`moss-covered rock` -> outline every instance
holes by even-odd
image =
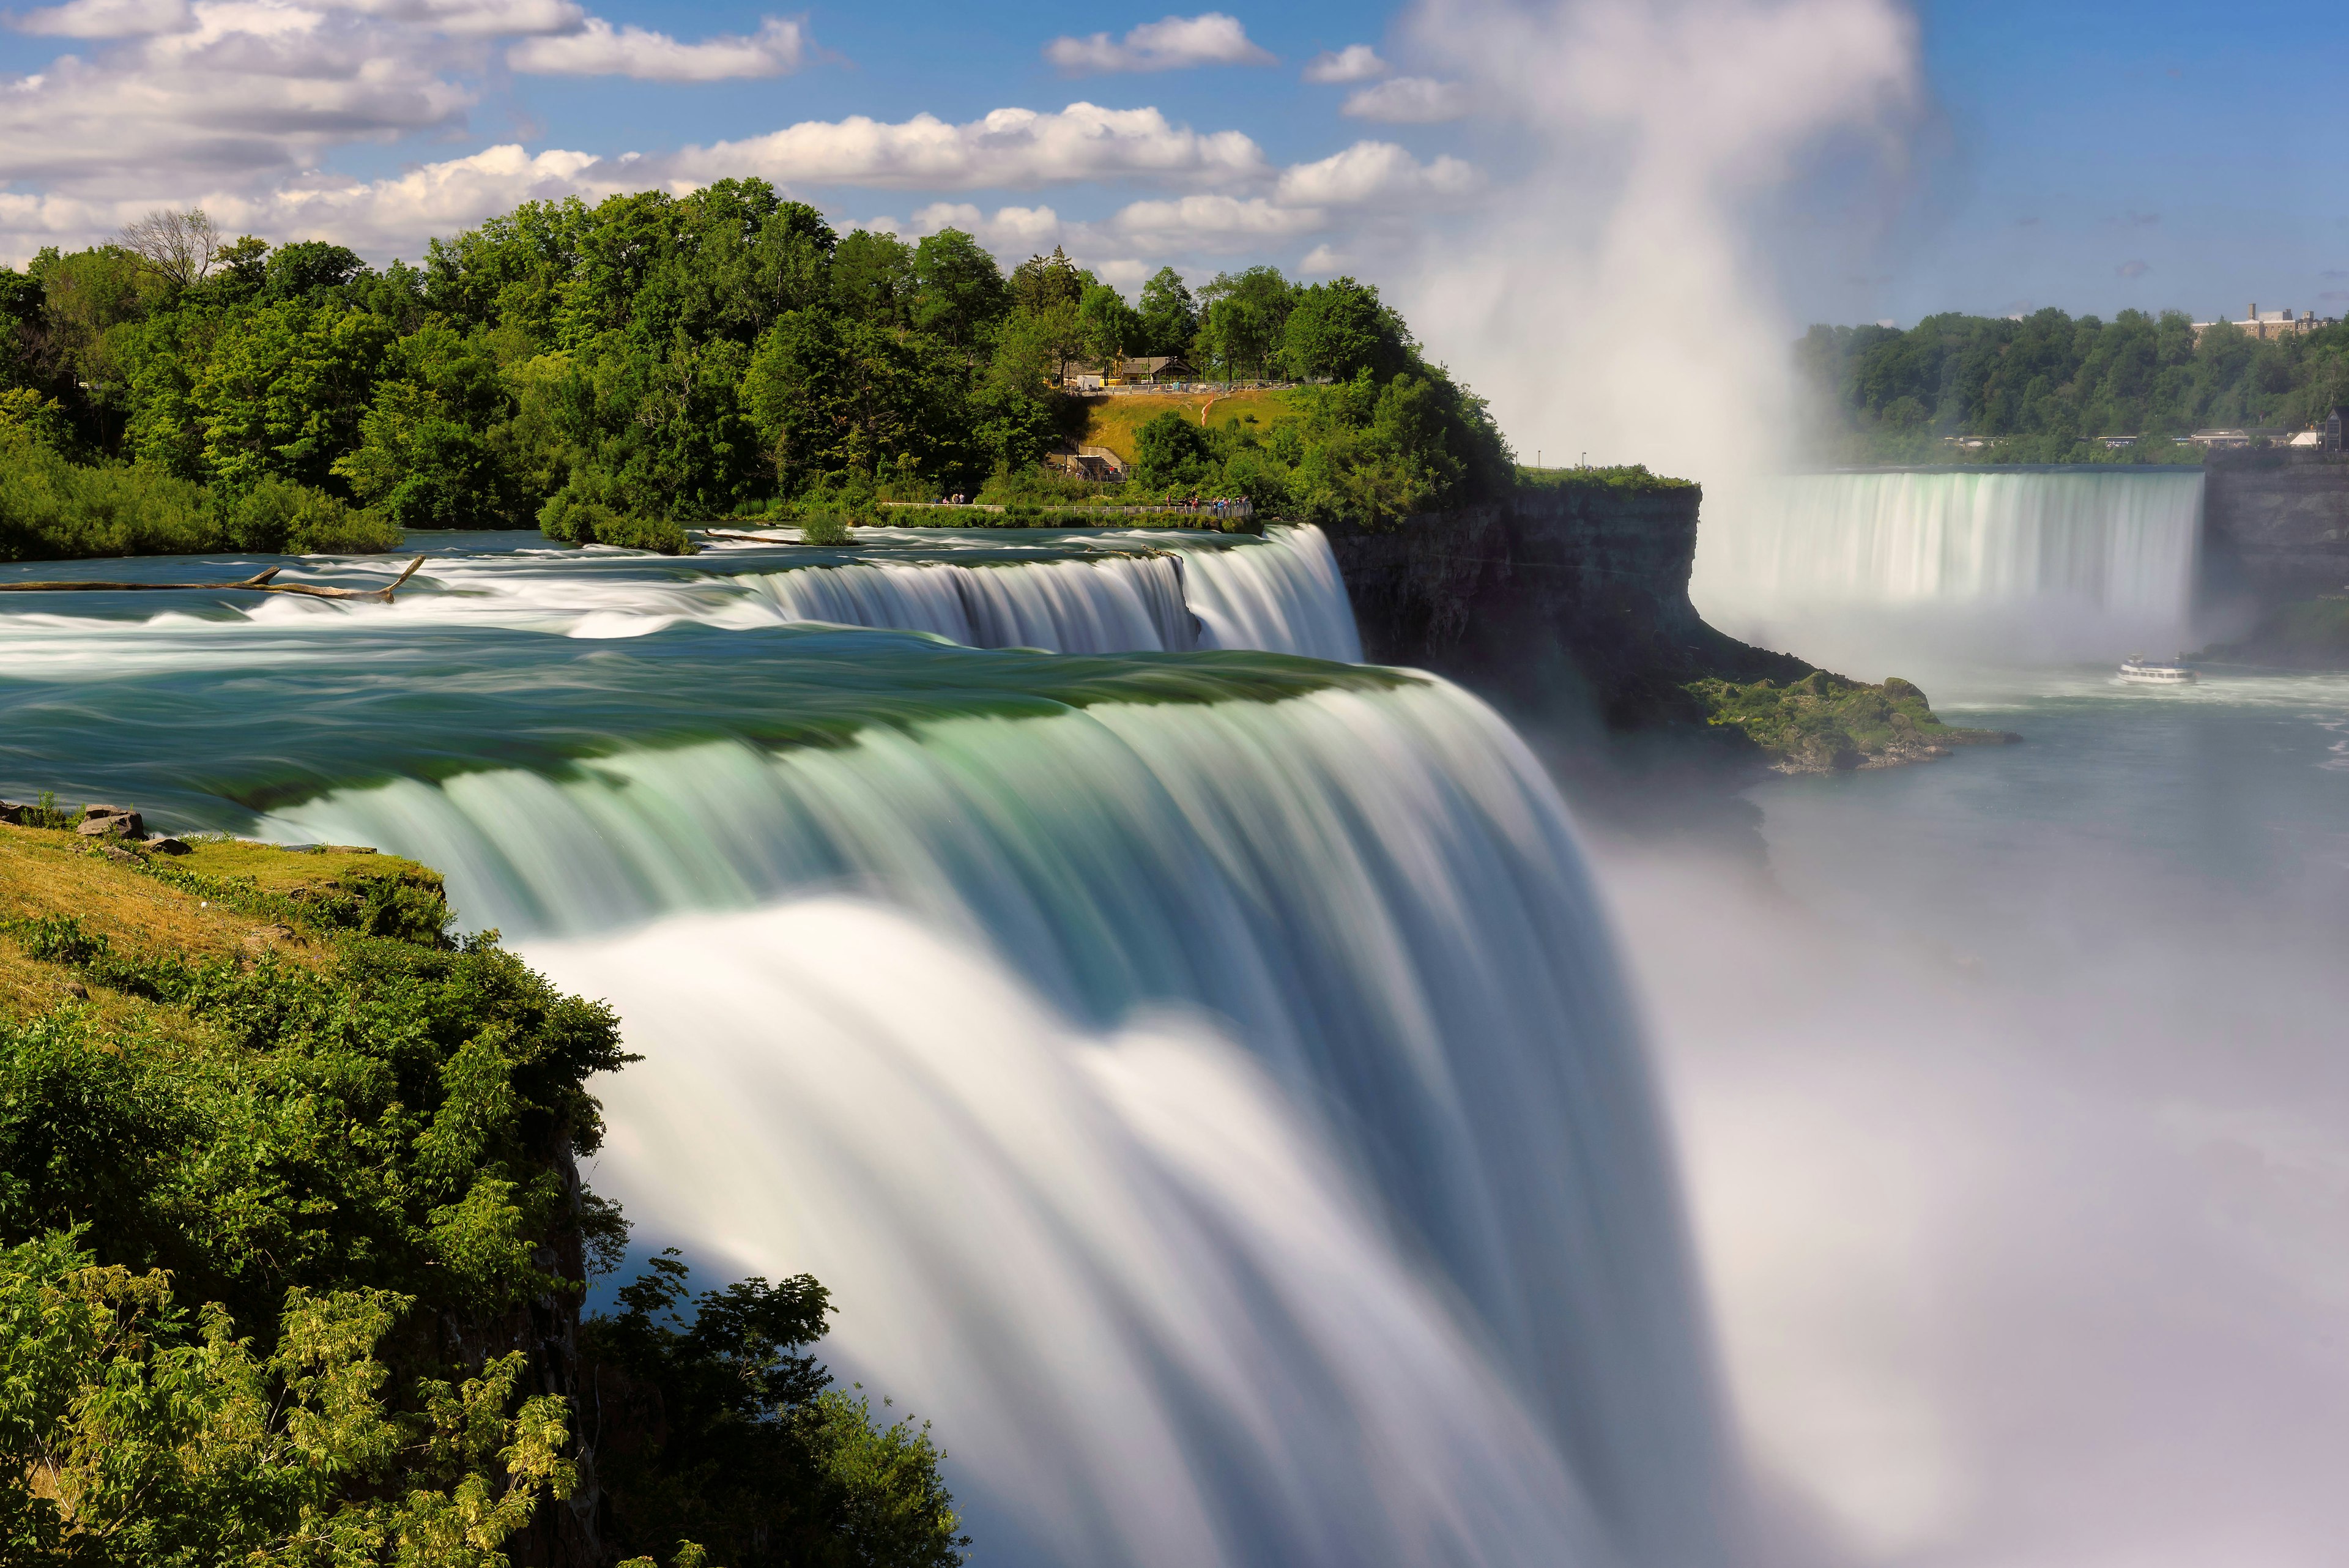
[[[1785,773],[1819,773],[1889,766],[1944,758],[1960,746],[2003,743],[2020,738],[2004,732],[1947,726],[1933,713],[1924,691],[1905,680],[1891,677],[1878,686],[1860,683],[1824,670],[1816,670],[1784,686],[1766,679],[1744,684],[1713,678],[1689,682],[1683,689],[1706,707],[1709,725],[1739,731],[1768,758],[1771,766]]]

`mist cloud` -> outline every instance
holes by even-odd
[[[1450,67],[1472,102],[1525,154],[1515,179],[1497,179],[1478,223],[1440,229],[1402,295],[1415,326],[1485,395],[1521,451],[1578,452],[1711,479],[1763,467],[1785,453],[1792,394],[1787,344],[1794,332],[1756,253],[1755,216],[1769,196],[1802,177],[1817,151],[1840,138],[1869,138],[1893,150],[1921,93],[1917,19],[1899,0],[1572,0],[1538,5],[1505,0],[1420,0],[1404,26],[1423,58]]]

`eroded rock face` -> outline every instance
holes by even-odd
[[[2262,608],[2342,590],[2349,582],[2349,458],[2313,451],[2213,452],[2206,461],[2204,537],[2209,562],[2206,575],[2240,579],[2233,586],[2248,590]]]

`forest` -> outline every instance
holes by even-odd
[[[2334,325],[2295,337],[2261,341],[2223,323],[2197,338],[2185,315],[2123,310],[2109,322],[2049,308],[2018,318],[1989,318],[1952,313],[1929,317],[1911,328],[1815,326],[1794,346],[1796,369],[1817,413],[1813,458],[1837,462],[1989,461],[2005,462],[2198,461],[2199,450],[2177,439],[2212,427],[2304,429],[2349,399],[2349,326]],[[1947,436],[1994,437],[1996,444],[1961,454],[1943,441]],[[2138,437],[2134,447],[2107,450],[2097,437]]]
[[[337,244],[223,237],[202,213],[152,213],[109,244],[0,271],[0,559],[232,547],[254,550],[390,548],[401,529],[533,527],[572,540],[679,548],[685,524],[801,505],[931,498],[954,491],[1009,498],[1045,483],[1042,457],[1081,428],[1081,413],[1055,387],[1063,364],[1122,354],[1182,354],[1206,378],[1309,381],[1307,415],[1268,439],[1241,428],[1210,431],[1141,477],[1162,489],[1247,496],[1268,514],[1383,522],[1510,483],[1510,455],[1482,402],[1429,361],[1375,288],[1345,277],[1305,286],[1266,266],[1217,276],[1195,291],[1164,268],[1131,301],[1056,250],[1006,271],[971,235],[949,228],[910,244],[885,232],[836,233],[817,212],[754,180],[727,180],[682,196],[656,192],[528,203],[378,269]]]

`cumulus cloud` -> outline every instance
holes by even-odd
[[[1192,17],[1171,16],[1131,29],[1120,42],[1101,32],[1085,38],[1061,36],[1045,46],[1044,57],[1067,74],[1157,71],[1213,65],[1271,65],[1277,57],[1250,42],[1240,21],[1227,15],[1211,12]]]
[[[698,180],[754,173],[781,182],[954,190],[1031,187],[1052,182],[1138,177],[1221,184],[1260,178],[1269,171],[1256,141],[1237,130],[1203,134],[1172,123],[1156,109],[1111,109],[1081,101],[1055,113],[1008,108],[957,126],[926,114],[895,124],[855,116],[840,121],[807,121],[762,136],[685,150],[662,161],[680,178]]]
[[[1348,116],[1390,123],[1418,124],[1443,123],[1464,118],[1470,110],[1468,89],[1463,83],[1413,77],[1397,78],[1357,90],[1347,98],[1340,111]]]
[[[192,13],[186,0],[72,0],[67,4],[38,9],[9,18],[9,26],[27,34],[80,39],[109,39],[183,30],[192,26]]]
[[[769,17],[755,36],[720,36],[691,44],[631,25],[616,28],[602,18],[589,16],[576,31],[533,37],[509,49],[506,58],[511,68],[522,73],[582,76],[616,75],[648,80],[691,82],[777,76],[796,70],[802,62],[807,41],[799,22]]]
[[[1288,168],[1280,175],[1276,191],[1277,200],[1293,205],[1359,205],[1423,197],[1460,195],[1476,185],[1475,169],[1459,159],[1443,155],[1423,165],[1403,149],[1389,142],[1361,141],[1329,158]]]
[[[2150,265],[2140,259],[2133,259],[2118,265],[2115,269],[2116,276],[2132,280],[2144,275],[2151,270]]]
[[[1196,193],[1175,199],[1136,202],[1119,212],[1110,224],[1112,231],[1150,249],[1164,251],[1226,251],[1249,249],[1267,243],[1284,241],[1318,230],[1327,223],[1327,215],[1318,209],[1287,206],[1262,197],[1240,198],[1220,193]]]
[[[1355,44],[1335,52],[1326,51],[1310,60],[1303,70],[1302,80],[1317,84],[1348,84],[1371,80],[1385,75],[1391,68],[1368,44]]]

